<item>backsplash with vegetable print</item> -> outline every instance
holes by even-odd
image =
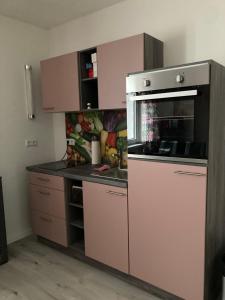
[[[126,110],[117,110],[113,111],[95,111],[75,113],[66,113],[66,135],[67,139],[71,138],[75,140],[75,146],[67,146],[67,158],[72,160],[81,161],[89,163],[91,162],[91,142],[94,136],[98,138],[100,142],[102,161],[116,165],[118,163],[118,159],[113,154],[119,153],[120,151],[127,152],[127,129]]]

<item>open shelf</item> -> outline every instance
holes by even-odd
[[[70,249],[71,247],[72,249],[80,252],[83,253],[85,252],[84,240],[80,240],[82,241],[78,241],[70,245]]]
[[[67,188],[68,192],[68,210],[69,226],[68,230],[69,234],[69,247],[77,251],[84,253],[84,231],[83,210],[83,192],[82,181],[80,180],[67,180],[68,184]]]
[[[84,253],[85,249],[84,236],[84,229],[79,227],[74,227],[72,224],[70,227],[70,246],[68,246],[74,250],[78,251],[82,253]]]
[[[77,182],[71,182],[71,193],[69,203],[70,206],[79,207],[83,207],[83,197],[82,182]]]
[[[97,53],[97,48],[92,48],[90,49],[84,50],[79,53],[79,65],[80,87],[81,110],[92,109],[98,109],[98,82],[97,77],[89,77],[88,70],[86,67],[87,64],[92,64],[91,56],[93,53]]]
[[[83,82],[88,81],[97,80],[97,77],[93,77],[91,78],[82,78],[82,80]]]
[[[81,106],[83,110],[86,110],[89,102],[91,105],[91,109],[97,109],[98,107],[98,83],[97,79],[93,80],[92,78],[89,80],[87,80],[81,81]]]
[[[71,220],[70,225],[81,229],[84,229],[84,225],[83,220],[77,220],[79,219],[72,221]]]
[[[77,203],[69,202],[69,206],[71,206],[83,209],[83,204],[78,202]]]

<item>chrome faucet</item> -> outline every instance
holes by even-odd
[[[126,169],[126,166],[125,168],[123,164],[124,158],[123,151],[119,151],[119,153],[113,154],[112,155],[113,158],[117,157],[119,162],[119,164],[118,168],[121,169]]]

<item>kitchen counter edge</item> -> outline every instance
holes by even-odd
[[[33,165],[35,166],[30,166],[26,167],[26,170],[30,172],[41,173],[56,176],[63,177],[66,179],[68,179],[86,181],[102,184],[124,188],[127,188],[128,185],[127,180],[123,179],[110,179],[91,175],[92,171],[88,174],[88,169],[83,172],[79,169],[72,173],[71,173],[67,171],[72,169],[64,169],[56,171],[44,169],[41,168],[37,165]],[[84,173],[86,174],[81,174]]]

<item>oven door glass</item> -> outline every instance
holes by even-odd
[[[135,96],[128,97],[128,105],[127,109],[128,117],[128,153],[134,154],[181,157],[192,158],[207,159],[208,145],[209,115],[209,94],[207,86],[200,89],[194,89],[186,91],[160,93],[154,94]]]

